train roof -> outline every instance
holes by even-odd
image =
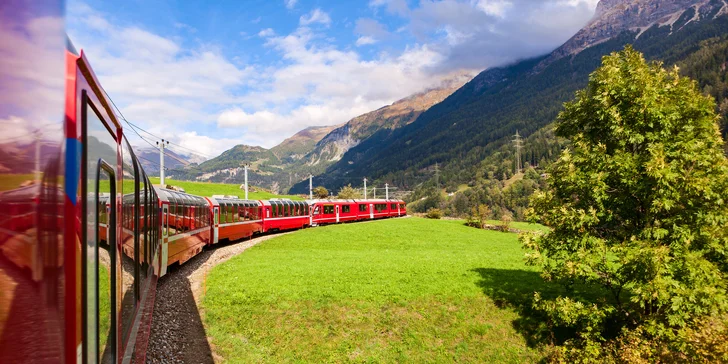
[[[181,201],[186,203],[199,202],[206,203],[205,199],[202,197],[185,193],[172,190],[156,186],[153,187],[157,192],[158,196],[161,201],[170,202],[174,202]]]
[[[207,197],[207,199],[211,201],[213,205],[230,204],[245,204],[259,206],[261,205],[260,201],[256,200],[248,200],[233,198],[223,198]]]

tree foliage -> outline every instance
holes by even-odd
[[[722,149],[723,142],[718,129],[714,100],[701,94],[695,82],[679,75],[677,68],[665,71],[660,63],[647,63],[639,52],[628,47],[623,51],[604,57],[602,66],[592,74],[587,88],[577,92],[575,100],[567,103],[556,125],[557,135],[571,139],[571,146],[548,168],[550,188],[533,196],[530,217],[554,229],[547,235],[522,235],[528,263],[541,267],[545,279],[573,288],[576,283],[594,287],[598,299],[587,300],[572,292],[556,299],[536,298],[535,307],[546,313],[553,325],[572,328],[578,335],[563,348],[566,360],[603,360],[610,351],[604,348],[632,335],[661,346],[643,355],[654,360],[671,360],[673,354],[689,352],[692,345],[688,335],[704,317],[717,317],[728,310],[726,275],[728,271],[728,163]]]
[[[313,189],[313,196],[318,199],[324,199],[328,197],[329,196],[329,192],[325,187],[321,186],[318,186]]]
[[[337,198],[340,199],[358,199],[362,198],[362,194],[356,189],[351,186],[351,184],[348,184],[348,185],[341,188],[338,193]]]

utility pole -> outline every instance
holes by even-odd
[[[368,199],[367,198],[367,187],[366,182],[367,184],[367,180],[368,179],[364,178],[364,200]]]
[[[160,184],[163,189],[165,186],[164,165],[164,155],[165,141],[168,146],[170,141],[166,141],[163,139],[161,139],[161,142],[159,141],[156,142],[157,144],[160,148]]]
[[[521,158],[522,140],[520,136],[518,130],[515,135],[513,140],[516,151],[516,173],[520,173],[521,171]]]
[[[313,177],[310,173],[309,178],[309,199],[313,200],[313,196],[312,177]]]
[[[385,183],[385,196],[386,200],[389,200],[388,185],[388,183]]]
[[[376,187],[373,187],[373,199],[376,199]]]
[[[245,196],[245,200],[249,199],[248,198],[248,190],[249,192],[248,185],[248,166],[246,163],[244,166],[244,184]]]

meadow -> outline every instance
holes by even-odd
[[[211,270],[206,281],[206,292],[201,304],[205,328],[216,355],[229,362],[278,362],[282,361],[333,362],[533,362],[543,358],[542,322],[531,315],[530,308],[534,290],[545,291],[546,295],[559,294],[556,290],[545,285],[535,269],[524,264],[522,250],[515,234],[464,227],[463,221],[407,218],[313,228],[278,237],[252,248]],[[534,224],[529,229],[542,229]]]
[[[234,195],[244,199],[244,190],[240,189],[240,184],[230,184],[203,182],[199,182],[181,181],[165,178],[165,184],[176,186],[183,188],[188,193],[196,195],[209,197],[213,195]],[[253,200],[259,200],[275,198],[288,198],[294,200],[303,200],[303,197],[292,195],[278,195],[265,191],[260,191],[252,192],[253,187],[250,187],[248,197]],[[161,180],[157,177],[150,177],[152,184],[158,185]]]

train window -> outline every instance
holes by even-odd
[[[390,209],[392,210],[396,210],[397,208],[397,204],[390,204]]]
[[[283,207],[282,203],[278,202],[277,203],[277,208],[278,212],[277,216],[279,217],[283,217]]]
[[[333,214],[334,212],[334,206],[332,205],[325,205],[323,211],[324,214]]]
[[[360,204],[359,207],[359,211],[362,212],[366,212],[367,210],[367,205],[365,204]]]
[[[348,205],[343,205],[342,208],[342,213],[349,213],[350,211],[350,206]]]
[[[81,144],[85,149],[88,162],[84,170],[82,193],[86,197],[85,206],[86,212],[84,221],[87,226],[82,229],[85,242],[82,247],[82,255],[85,259],[82,265],[83,312],[86,313],[85,320],[83,350],[85,362],[116,362],[116,291],[116,250],[111,248],[116,246],[116,227],[123,217],[117,215],[117,202],[116,195],[120,186],[116,183],[116,169],[118,154],[118,143],[114,132],[106,124],[83,90],[82,124],[84,140]],[[101,228],[102,193],[109,193],[109,210],[107,226],[109,241],[102,242],[104,234]]]
[[[126,226],[122,231],[121,253],[119,260],[125,272],[117,277],[117,283],[121,288],[121,307],[120,311],[121,327],[121,343],[126,342],[132,326],[135,310],[139,297],[139,274],[139,236],[138,220],[139,208],[139,169],[130,145],[124,136],[121,145],[122,167],[122,206],[125,211]]]
[[[400,209],[404,209],[405,208],[405,204],[400,203],[400,205],[399,203]]]
[[[315,206],[314,211],[313,215],[314,213],[314,215],[318,215],[320,211],[320,206]]]

